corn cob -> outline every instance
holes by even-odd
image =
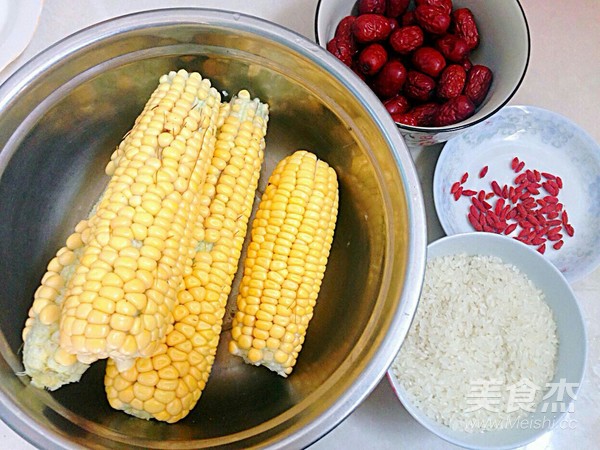
[[[198,75],[180,71],[164,75],[133,127],[113,154],[106,168],[107,174],[112,175],[107,187],[87,220],[81,223],[67,241],[67,250],[61,249],[51,262],[38,290],[23,332],[25,373],[32,377],[32,384],[50,389],[78,380],[89,364],[97,359],[113,355],[125,368],[138,354],[151,354],[173,323],[172,311],[176,303],[176,294],[187,265],[191,266],[195,214],[199,209],[199,195],[214,148],[216,127],[215,122],[219,114],[220,94]]]
[[[23,343],[23,361],[25,369],[25,373],[31,377],[31,384],[37,387],[54,390],[67,383],[78,381],[82,375],[89,366],[78,361],[76,357],[66,352],[59,347],[59,323],[61,307],[64,300],[65,286],[70,280],[74,273],[74,269],[80,260],[83,249],[90,236],[88,220],[83,220],[75,227],[75,232],[67,238],[65,246],[61,248],[47,266],[47,271],[42,278],[41,283],[34,295],[34,299],[22,333]]]
[[[244,270],[237,300],[237,311],[234,317],[229,346],[230,354],[241,356],[246,363],[264,366],[284,377],[291,373],[303,344],[308,326],[313,314],[332,243],[338,208],[338,183],[335,171],[312,153],[300,150],[280,162],[269,179],[269,183],[259,205],[257,213],[252,225],[251,239],[244,265]]]
[[[183,288],[178,293],[179,303],[174,312],[175,321],[173,329],[152,357],[139,358],[129,370],[120,373],[112,360],[108,361],[105,377],[105,387],[108,400],[112,407],[144,419],[155,419],[172,423],[184,418],[198,401],[209,377],[215,357],[225,308],[245,237],[263,159],[268,112],[267,105],[251,99],[248,91],[241,91],[231,102],[231,108],[225,121],[219,130],[215,151],[203,191],[200,219],[201,225],[197,227],[199,241],[191,273],[184,278]]]

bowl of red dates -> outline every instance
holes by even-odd
[[[526,73],[530,54],[530,34],[523,8],[517,0],[319,0],[315,18],[315,35],[316,41],[370,87],[392,116],[409,147],[424,146],[445,142],[465,129],[488,118],[500,110],[516,93]]]

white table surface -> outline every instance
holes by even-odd
[[[589,132],[596,141],[600,142],[600,20],[600,0],[572,0],[568,2],[541,0],[520,0],[528,20],[532,37],[532,50],[530,64],[525,80],[511,103],[540,106],[565,115]],[[281,24],[313,40],[313,21],[317,0],[206,0],[202,1],[154,0],[45,0],[38,27],[29,45],[19,57],[0,72],[0,83],[25,62],[48,46],[79,29],[108,18],[135,11],[172,6],[210,7],[235,11],[258,16]],[[393,449],[406,448],[448,449],[457,448],[434,436],[416,422],[403,408],[384,379],[362,405],[334,430],[311,447],[311,449]],[[575,429],[556,429],[525,448],[533,450],[573,449],[582,450],[600,449],[600,268],[573,286],[582,307],[588,328],[589,351],[586,377],[571,417]],[[431,189],[433,169],[440,150],[440,146],[412,152],[423,186],[428,215],[429,241],[444,235],[434,213]],[[34,448],[0,421],[0,449],[29,450]]]

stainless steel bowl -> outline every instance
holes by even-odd
[[[1,245],[0,342],[0,415],[11,427],[35,445],[44,448],[178,448],[275,446],[299,448],[311,444],[345,418],[376,386],[399,349],[414,314],[424,271],[426,239],[423,199],[413,163],[393,121],[366,86],[343,70],[341,64],[312,42],[272,23],[234,13],[197,9],[169,9],[124,16],[81,31],[40,54],[0,87],[0,240]],[[225,351],[229,336],[226,322],[214,370],[197,407],[187,418],[174,425],[136,419],[108,407],[103,388],[104,363],[93,365],[80,382],[51,393],[32,388],[27,377],[20,375],[21,330],[34,292],[47,262],[106,182],[101,168],[131,124],[162,73],[177,68],[196,70],[211,78],[219,89],[231,93],[245,87],[271,105],[265,173],[269,173],[276,161],[300,147],[313,150],[337,169],[341,184],[341,207],[333,249],[316,312],[295,371],[287,380],[263,369],[245,365]]]

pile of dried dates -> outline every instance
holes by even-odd
[[[337,26],[335,35],[327,44],[327,49],[348,66],[366,82],[382,101],[396,122],[412,126],[437,127],[455,124],[471,116],[486,97],[492,83],[493,75],[489,67],[471,62],[470,55],[479,45],[480,37],[474,16],[469,8],[454,8],[451,0],[359,0],[357,5],[358,15],[345,16]]]

